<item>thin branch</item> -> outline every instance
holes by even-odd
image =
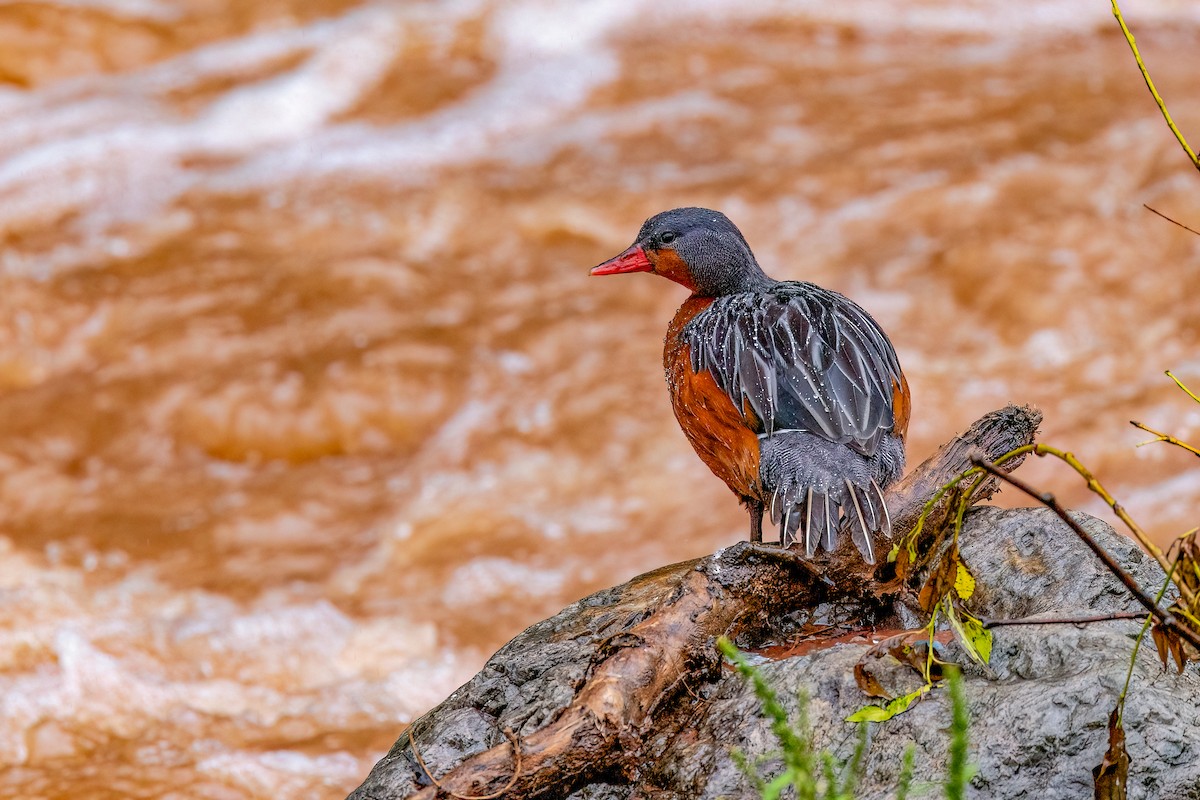
[[[1118,5],[1117,0],[1112,0],[1112,10],[1130,47],[1145,82],[1169,127],[1184,150],[1193,165],[1200,171],[1200,159],[1190,147],[1183,135],[1172,119],[1164,101],[1158,92],[1153,82],[1138,50],[1134,36],[1126,24]]]
[[[1154,209],[1147,204],[1143,204],[1143,207],[1155,214],[1177,226],[1194,234],[1200,235],[1200,231],[1195,230]]]
[[[1118,723],[1122,722],[1125,704],[1132,678],[1137,656],[1142,642],[1147,631],[1150,627],[1153,617],[1147,616],[1137,637],[1130,657],[1130,661],[1124,685],[1118,699],[1117,705]],[[1161,602],[1174,577],[1175,570],[1182,559],[1178,557],[1172,564],[1172,569],[1167,575],[1162,586],[1154,599],[1156,606]]]
[[[956,527],[954,533],[956,543],[962,523],[962,517],[966,505],[970,505],[978,501],[972,499],[982,483],[982,473],[977,467],[971,467],[961,471],[954,477],[937,488],[923,506],[920,514],[908,533],[901,537],[893,547],[888,557],[889,562],[894,559],[902,546],[907,547],[910,561],[915,561],[918,556],[916,547],[928,519],[945,495],[957,489],[960,483],[969,478],[979,476],[964,493],[960,495],[957,508]],[[1024,456],[1032,452],[1042,455],[1037,449],[1041,445],[1036,445],[1031,442],[1011,450],[994,459],[992,463],[999,466],[1015,459],[1014,468],[1020,464]],[[975,452],[970,450],[967,454],[968,459],[973,458]]]
[[[1162,433],[1151,428],[1140,422],[1131,420],[1130,424],[1137,428],[1155,436],[1155,439],[1145,442],[1140,443],[1138,447],[1159,442],[1171,444],[1181,448],[1199,457],[1200,457],[1200,449],[1199,449],[1168,434]]]
[[[1194,393],[1178,378],[1169,370],[1164,373],[1183,391],[1192,399],[1196,402],[1200,404],[1200,396]]]
[[[1004,626],[1030,625],[1086,624],[1117,620],[1140,619],[1147,616],[1146,611],[1131,611],[1079,617],[1062,617],[1003,619],[984,618],[980,620],[983,628],[988,629]]]
[[[1172,630],[1194,647],[1200,648],[1200,634],[1180,623],[1174,615],[1160,608],[1154,601],[1103,547],[1099,545],[1085,529],[1074,520],[1050,492],[1039,492],[1026,482],[1003,471],[987,460],[976,457],[972,460],[977,466],[1042,503],[1056,513],[1126,587],[1142,605],[1166,627]]]
[[[1142,546],[1158,563],[1165,573],[1171,570],[1171,564],[1162,551],[1125,509],[1105,488],[1094,475],[1078,459],[1073,453],[1042,444],[1034,445],[1034,453],[1039,456],[1051,455],[1063,461],[1085,479],[1088,489],[1102,498],[1114,513],[1126,526]],[[1195,594],[1184,584],[1177,584],[1189,607],[1196,604]]]
[[[503,732],[512,744],[515,764],[513,773],[507,784],[500,789],[492,793],[484,795],[468,795],[460,794],[446,788],[435,778],[426,765],[419,753],[410,727],[409,732],[409,743],[415,759],[425,774],[437,789],[445,792],[458,800],[494,800],[500,797],[513,787],[521,774],[521,749],[518,741],[511,729],[505,728]]]

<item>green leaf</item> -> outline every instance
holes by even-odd
[[[866,706],[846,717],[846,722],[881,722],[886,721],[908,709],[913,702],[928,692],[932,688],[932,684],[925,684],[913,692],[896,698],[883,706],[873,705]]]
[[[989,663],[992,646],[992,635],[991,631],[983,627],[982,622],[967,612],[960,609],[956,611],[953,603],[948,597],[944,605],[949,620],[957,638],[972,659],[979,663],[985,664]]]
[[[881,722],[889,719],[895,714],[889,713],[887,707],[876,705],[867,705],[845,718],[845,721],[854,723],[863,722]]]
[[[981,621],[965,611],[962,614],[962,626],[964,631],[985,665],[990,662],[990,655],[992,650],[993,638],[991,630],[984,628]]]
[[[778,776],[768,784],[761,794],[762,800],[777,800],[780,796],[783,790],[793,783],[795,776],[793,770],[788,770]]]

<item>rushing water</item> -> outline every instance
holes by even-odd
[[[1200,388],[1200,239],[1144,211],[1145,202],[1184,222],[1200,222],[1200,179],[1162,125],[1104,2],[981,2],[697,3],[450,0],[388,3],[204,0],[31,0],[0,7],[0,795],[16,797],[336,797],[353,787],[409,720],[445,696],[515,632],[590,591],[743,538],[748,524],[733,498],[691,453],[671,416],[660,369],[661,336],[682,290],[650,275],[588,280],[587,268],[627,246],[643,217],[678,204],[720,207],[741,225],[769,273],[837,287],[864,304],[893,336],[913,390],[912,462],[984,412],[1012,400],[1042,407],[1046,440],[1075,449],[1162,540],[1199,522],[1200,478],[1194,459],[1163,444],[1139,449],[1129,418],[1200,440],[1200,411],[1161,374],[1167,367]],[[1200,140],[1200,17],[1191,4],[1155,1],[1125,9],[1180,125]],[[1100,509],[1066,471],[1034,463],[1027,474],[1089,511]]]

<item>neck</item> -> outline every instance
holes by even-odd
[[[767,290],[779,282],[769,276],[760,268],[756,262],[751,262],[751,268],[745,271],[739,276],[739,280],[735,282],[736,288],[733,293],[755,292]]]
[[[765,274],[755,261],[751,261],[740,269],[726,272],[718,276],[713,276],[708,280],[697,281],[696,296],[718,297],[730,295],[766,291],[778,282]]]

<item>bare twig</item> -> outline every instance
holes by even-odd
[[[1061,460],[1077,472],[1086,481],[1088,489],[1103,499],[1113,512],[1126,526],[1142,546],[1158,563],[1165,573],[1171,570],[1171,563],[1163,552],[1117,500],[1105,488],[1094,475],[1078,459],[1073,453],[1046,445],[1039,444],[1034,446],[1034,453],[1039,456],[1051,455]],[[1178,587],[1189,607],[1196,603],[1195,594],[1187,585],[1177,582]]]
[[[1169,628],[1194,647],[1200,648],[1200,635],[1180,622],[1173,614],[1160,608],[1155,602],[1117,562],[1079,523],[1072,519],[1065,508],[1060,504],[1052,493],[1040,492],[1024,481],[1004,472],[991,462],[978,457],[972,460],[979,467],[1000,480],[1009,484],[1042,503],[1056,513],[1126,587],[1138,602],[1159,620],[1164,627]]]
[[[1146,204],[1143,204],[1143,207],[1171,223],[1188,231],[1194,234],[1200,235],[1200,231],[1197,231],[1160,212]]]
[[[1165,373],[1173,382],[1193,400],[1198,403],[1200,403],[1200,397],[1189,389],[1185,384],[1168,369]]]
[[[1150,627],[1153,617],[1147,616],[1137,637],[1130,657],[1130,661],[1124,685],[1118,699],[1116,710],[1118,718],[1118,725],[1122,721],[1125,704],[1132,678],[1134,668],[1139,650],[1146,633]],[[1175,570],[1182,559],[1176,559],[1172,564],[1172,569],[1167,575],[1162,586],[1154,599],[1155,605],[1159,604],[1172,582]]]
[[[514,785],[520,776],[521,772],[521,749],[517,738],[511,729],[505,728],[503,732],[512,744],[514,756],[514,767],[512,776],[506,785],[500,789],[492,793],[484,795],[466,795],[458,793],[446,788],[435,778],[426,765],[419,753],[410,727],[409,732],[409,742],[414,758],[425,774],[437,789],[445,792],[458,800],[494,800],[500,797]]]
[[[703,699],[691,688],[686,679],[686,675],[681,675],[680,680],[681,684],[688,694],[695,700],[700,701]]]
[[[1199,457],[1200,457],[1200,449],[1168,434],[1162,433],[1151,428],[1140,422],[1131,420],[1130,424],[1137,428],[1155,436],[1155,439],[1141,443],[1138,446],[1160,442],[1171,444],[1181,448]]]
[[[1039,457],[1052,456],[1064,462],[1084,479],[1089,490],[1100,497],[1129,530],[1146,551],[1153,557],[1165,572],[1171,571],[1171,562],[1163,552],[1117,500],[1111,495],[1090,470],[1085,467],[1072,452],[1039,443],[1022,446],[989,462],[995,467],[1007,464],[1017,456],[1023,457],[1031,452]],[[900,543],[908,543],[910,554],[925,522],[925,516],[947,492],[959,483],[979,473],[978,467],[963,472],[937,490],[916,523],[911,533],[901,538]],[[1180,581],[1175,581],[1189,609],[1197,604],[1197,597],[1191,587]],[[1168,370],[1167,375],[1192,397],[1196,397]],[[978,453],[971,456],[971,463],[978,464]]]
[[[1030,625],[1085,624],[1118,620],[1140,619],[1148,615],[1143,611],[1133,611],[1131,612],[1118,612],[1099,615],[1076,617],[1063,617],[1000,619],[983,618],[980,621],[985,630],[1003,626]]]
[[[910,502],[892,508],[893,528],[899,534],[888,558],[889,562],[901,556],[903,550],[909,563],[896,565],[898,574],[917,574],[940,549],[936,543],[946,525],[957,522],[957,510],[964,502],[969,505],[985,500],[998,490],[1000,484],[971,466],[971,456],[981,452],[997,464],[1004,464],[1007,469],[1015,469],[1034,448],[1032,444],[1042,417],[1035,409],[1010,406],[978,420],[972,428],[946,447],[934,469],[927,468],[928,462],[907,475],[889,494],[901,487]],[[944,475],[956,476],[947,482]],[[925,502],[911,502],[925,497]],[[970,478],[966,487],[960,486]]]
[[[1130,47],[1145,82],[1166,122],[1194,166],[1200,171],[1200,159],[1188,144],[1182,133],[1172,119],[1164,101],[1158,92],[1154,84],[1138,50],[1134,36],[1126,24],[1118,5],[1117,0],[1111,0],[1113,12]]]

